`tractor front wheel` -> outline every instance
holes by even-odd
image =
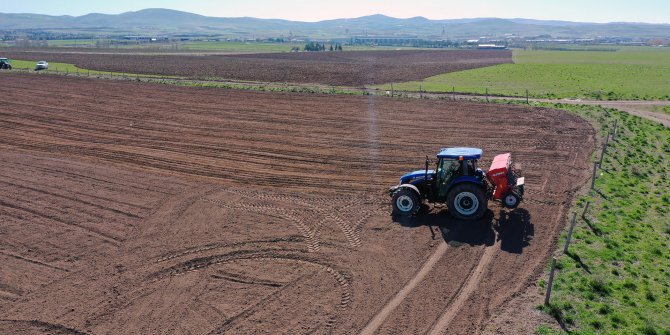
[[[408,216],[415,215],[419,211],[421,204],[420,198],[418,194],[414,191],[408,188],[400,188],[394,192],[392,198],[393,212],[395,215]]]
[[[475,184],[465,183],[454,186],[447,195],[447,205],[451,214],[460,219],[469,220],[476,220],[482,217],[488,208],[488,202],[484,190]]]

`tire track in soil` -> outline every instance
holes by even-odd
[[[427,334],[432,335],[441,335],[447,333],[447,328],[449,324],[458,313],[468,299],[476,290],[488,266],[491,262],[496,251],[500,246],[500,240],[497,236],[493,245],[484,247],[484,251],[477,264],[468,274],[462,282],[458,290],[447,306],[445,310],[438,319],[436,319]],[[448,244],[444,241],[438,248],[429,258],[411,280],[390,300],[384,306],[368,323],[359,334],[362,335],[371,335],[375,333],[384,322],[421,281],[425,278],[428,273],[432,271],[435,265],[446,253],[448,249]]]
[[[16,288],[2,283],[0,283],[0,299],[2,299],[10,301],[14,301],[20,297],[23,293],[21,289]]]
[[[272,244],[276,244],[284,242],[293,243],[305,241],[302,236],[298,237],[279,238],[264,240],[248,241],[228,244],[222,243],[217,243],[188,249],[180,252],[173,252],[161,255],[161,256],[155,259],[155,263],[160,263],[194,254],[206,252],[218,249],[229,248],[233,248],[250,245],[265,244],[267,243]]]
[[[259,310],[265,305],[273,300],[278,298],[280,294],[289,289],[293,287],[299,282],[304,279],[312,276],[318,271],[314,271],[308,275],[303,275],[284,285],[279,289],[261,299],[260,301],[237,314],[229,318],[224,322],[213,330],[208,333],[208,335],[224,334],[233,327],[235,322],[239,320],[244,320],[255,312]]]
[[[13,209],[32,214],[32,215],[52,221],[70,227],[74,227],[80,229],[84,231],[91,236],[94,236],[102,240],[107,243],[111,244],[116,247],[120,246],[122,242],[120,238],[110,235],[93,228],[77,223],[63,220],[55,216],[41,213],[36,210],[7,202],[0,199],[0,206]],[[49,225],[43,224],[41,224],[47,226]]]
[[[448,244],[445,242],[440,244],[433,254],[428,259],[421,268],[415,275],[401,290],[397,292],[395,296],[385,304],[382,308],[368,323],[359,333],[361,335],[372,335],[383,324],[386,319],[402,302],[411,292],[426,276],[433,268],[433,267],[446,253],[448,249]]]
[[[0,180],[0,184],[9,185],[14,187],[32,191],[38,194],[43,195],[49,195],[54,197],[58,197],[64,199],[77,203],[96,208],[104,211],[108,211],[117,214],[129,217],[129,218],[138,219],[141,217],[135,213],[131,213],[121,210],[100,205],[92,202],[61,194],[53,192],[24,185],[21,185],[5,181]],[[124,224],[127,226],[132,226],[129,224]]]
[[[288,202],[292,204],[297,204],[306,207],[321,218],[314,228],[310,229],[301,226],[305,222],[305,217],[293,217],[294,221],[301,227],[303,231],[306,230],[312,235],[305,237],[312,240],[312,249],[315,252],[320,250],[319,229],[329,221],[336,223],[343,233],[350,247],[354,248],[358,248],[362,246],[361,237],[362,228],[373,215],[381,213],[382,209],[378,208],[371,209],[366,207],[373,205],[387,204],[386,202],[380,199],[365,198],[353,196],[345,197],[322,198],[318,197],[307,197],[291,194],[277,194],[243,191],[228,189],[223,191],[258,200],[262,200],[278,202]],[[357,207],[364,207],[366,208],[357,208],[359,212],[363,213],[361,218],[353,222],[347,220],[342,217],[350,209]],[[289,211],[282,207],[268,205],[267,210],[274,209],[281,213],[285,213]],[[240,208],[262,210],[267,209],[258,206],[250,207],[247,205],[238,205]],[[307,215],[305,210],[295,210],[301,215]],[[334,209],[334,204],[340,204]]]
[[[328,265],[323,264],[317,261],[295,253],[300,251],[286,250],[271,250],[264,250],[239,251],[226,254],[216,255],[193,259],[153,273],[146,278],[150,281],[155,282],[170,277],[179,276],[191,272],[203,270],[210,267],[241,260],[287,260],[310,266],[316,266],[321,271],[325,271],[336,281],[340,288],[340,299],[339,303],[336,307],[336,311],[341,311],[349,307],[353,296],[349,277],[341,272]],[[230,327],[232,323],[238,319],[246,317],[254,313],[289,286],[296,284],[296,283],[305,276],[303,276],[282,287],[277,291],[264,298],[258,303],[226,321],[209,334],[214,334],[223,332]],[[331,329],[337,324],[337,313],[325,321],[326,328]]]
[[[463,306],[464,304],[476,289],[481,280],[483,275],[491,261],[499,244],[497,243],[492,246],[485,247],[484,252],[475,269],[467,276],[458,292],[446,310],[431,328],[431,330],[427,333],[430,335],[441,335],[447,333],[447,327]]]
[[[312,253],[320,251],[320,244],[315,232],[300,218],[290,214],[286,213],[286,211],[281,208],[273,206],[250,205],[244,204],[240,204],[232,205],[219,201],[206,198],[201,198],[202,201],[208,202],[216,205],[219,207],[229,209],[242,209],[251,211],[274,217],[278,217],[293,222],[296,227],[299,231],[307,240],[308,248],[308,252]]]
[[[56,266],[40,261],[28,258],[18,255],[10,253],[0,250],[0,255],[4,255],[8,257],[10,257],[33,264],[45,267],[52,269],[61,271],[65,272],[69,272],[70,270]]]
[[[210,276],[213,278],[230,281],[238,283],[253,285],[261,285],[273,287],[281,287],[290,283],[283,282],[264,280],[258,280],[251,277],[246,276],[222,270],[218,270],[216,274]]]
[[[0,327],[3,323],[18,324],[22,324],[49,334],[76,335],[90,335],[90,334],[81,330],[56,323],[52,323],[39,320],[20,320],[4,319],[0,319]]]

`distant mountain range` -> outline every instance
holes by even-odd
[[[431,20],[421,17],[401,19],[380,15],[374,15],[348,19],[339,19],[316,22],[303,22],[274,19],[261,19],[248,17],[232,18],[209,17],[190,13],[166,9],[147,9],[114,15],[94,13],[76,17],[72,16],[54,16],[35,14],[22,14],[0,13],[0,30],[36,30],[101,34],[119,33],[138,34],[211,34],[235,37],[273,37],[304,36],[314,38],[330,38],[366,35],[373,36],[472,38],[483,36],[502,36],[509,34],[524,36],[534,36],[549,35],[556,38],[586,38],[609,37],[648,38],[670,38],[670,24],[624,23],[589,23],[524,19],[479,18],[467,19]]]

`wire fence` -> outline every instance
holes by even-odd
[[[549,276],[545,293],[545,298],[544,302],[545,306],[549,306],[552,292],[554,278],[556,271],[556,263],[560,256],[569,255],[569,248],[572,241],[572,236],[576,227],[578,222],[577,217],[577,213],[573,212],[570,226],[566,236],[566,241],[563,250],[562,255],[553,258],[549,272]],[[590,190],[593,191],[597,191],[596,186],[596,181],[598,177],[598,171],[602,168],[605,155],[606,155],[610,139],[616,139],[617,133],[618,120],[616,120],[612,132],[609,132],[603,142],[602,150],[599,158],[596,156],[593,167],[593,171]],[[587,202],[581,215],[581,220],[587,223],[588,217],[587,217],[591,202]]]

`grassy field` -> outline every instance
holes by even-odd
[[[532,51],[524,50],[515,50],[514,55],[514,61],[518,64],[609,64],[648,65],[670,66],[670,48],[638,47],[622,47],[608,51],[590,51],[588,49],[569,51],[554,51],[536,50]]]
[[[670,219],[670,129],[662,125],[621,112],[596,106],[546,105],[566,109],[592,122],[602,139],[612,128],[614,120],[618,120],[618,137],[611,141],[596,183],[596,190],[579,197],[574,210],[579,216],[569,253],[559,257],[550,307],[539,307],[562,323],[563,331],[544,326],[537,331],[541,334],[555,334],[568,332],[572,334],[670,334]],[[592,204],[584,219],[580,217],[588,200]],[[559,245],[561,252],[565,239],[562,235]],[[542,279],[539,286],[544,289],[547,283]],[[600,150],[596,151],[594,160],[599,159]]]
[[[394,84],[395,89],[400,90],[438,92],[451,92],[453,88],[458,92],[484,94],[487,89],[490,94],[517,96],[525,96],[527,89],[531,97],[544,98],[585,98],[603,100],[620,100],[624,99],[639,100],[670,100],[670,48],[623,48],[616,51],[576,51],[514,50],[515,64],[507,64],[440,75],[428,78],[423,81]],[[386,90],[390,89],[390,85],[377,86]]]
[[[79,68],[72,64],[64,63],[49,62],[49,70],[56,72],[74,72],[72,73],[81,72],[85,72],[89,70]],[[15,69],[24,70],[33,70],[35,67],[36,61],[28,60],[11,60],[12,67]],[[91,71],[91,74],[95,74],[99,71]]]
[[[97,40],[91,39],[68,39],[66,40],[51,40],[47,41],[48,46],[53,47],[90,47],[96,45]]]

